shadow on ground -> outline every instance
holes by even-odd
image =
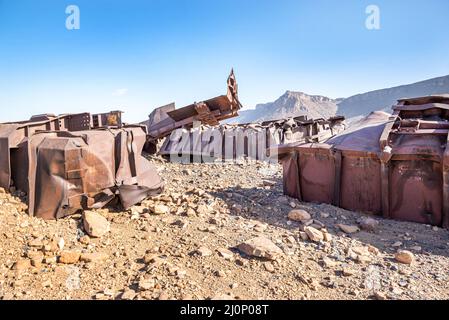
[[[299,230],[300,223],[287,220],[287,214],[292,208],[289,202],[294,202],[298,208],[306,210],[316,219],[323,223],[331,234],[338,234],[355,239],[374,246],[383,252],[391,254],[396,252],[398,248],[407,249],[419,246],[422,250],[418,253],[439,255],[449,257],[449,231],[444,229],[433,230],[431,226],[421,224],[383,219],[377,216],[371,216],[379,221],[379,228],[374,232],[361,231],[350,235],[343,234],[336,225],[340,224],[357,225],[359,220],[364,214],[345,210],[331,205],[300,202],[295,199],[284,196],[282,189],[282,179],[271,179],[275,185],[247,189],[238,187],[226,188],[209,194],[225,201],[231,210],[231,215],[240,216],[295,232]],[[392,245],[401,241],[399,248]]]

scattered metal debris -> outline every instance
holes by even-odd
[[[393,108],[393,115],[382,112],[374,112],[342,133],[324,143],[282,145],[277,149],[284,169],[284,194],[309,202],[328,203],[350,210],[367,212],[389,218],[449,227],[449,151],[448,144],[449,122],[449,95],[437,95],[400,100]]]

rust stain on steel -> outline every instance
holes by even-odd
[[[449,94],[405,99],[401,99],[393,108],[393,115],[381,112],[374,112],[345,131],[323,143],[281,145],[278,150],[284,170],[284,190],[285,194],[310,202],[330,203],[349,210],[366,212],[394,219],[449,227]]]
[[[8,189],[12,186],[27,193],[30,215],[50,219],[59,218],[72,214],[80,209],[101,208],[117,196],[125,209],[152,195],[160,193],[164,186],[154,166],[141,155],[146,139],[146,132],[143,126],[126,126],[122,124],[120,110],[108,113],[91,115],[87,113],[56,116],[52,115],[33,116],[30,120],[14,123],[0,124],[0,187]]]
[[[238,116],[238,111],[242,106],[238,98],[238,88],[233,69],[227,80],[227,91],[226,95],[222,95],[217,97],[200,102],[196,102],[192,104],[176,110],[174,103],[155,109],[149,116],[149,120],[142,123],[147,126],[147,131],[151,141],[154,145],[156,140],[164,137],[168,135],[174,130],[181,128],[192,128],[194,121],[199,121],[203,124],[210,125],[217,125],[219,121]]]

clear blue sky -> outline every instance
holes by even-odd
[[[224,93],[226,76],[233,66],[240,86],[240,98],[246,107],[276,99],[288,89],[337,98],[376,89],[413,82],[449,74],[449,1],[445,0],[346,0],[342,1],[328,0],[177,0],[114,0],[0,0],[0,121],[27,119],[32,114],[47,112],[60,113],[92,110],[97,112],[118,108],[126,110],[125,119],[130,122],[144,120],[153,108],[175,100],[177,107]],[[365,28],[366,8],[371,3],[380,7],[381,30],[369,30]],[[65,27],[66,14],[65,9],[70,3],[80,7],[80,30],[68,31]]]

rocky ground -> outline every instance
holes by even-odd
[[[282,168],[261,163],[220,165],[185,165],[166,163],[157,158],[152,158],[167,184],[165,193],[125,212],[113,207],[77,215],[58,221],[46,221],[30,217],[26,213],[26,205],[17,197],[0,191],[0,298],[5,299],[448,299],[449,253],[449,233],[445,230],[423,225],[372,218],[323,204],[302,203],[282,195]]]

